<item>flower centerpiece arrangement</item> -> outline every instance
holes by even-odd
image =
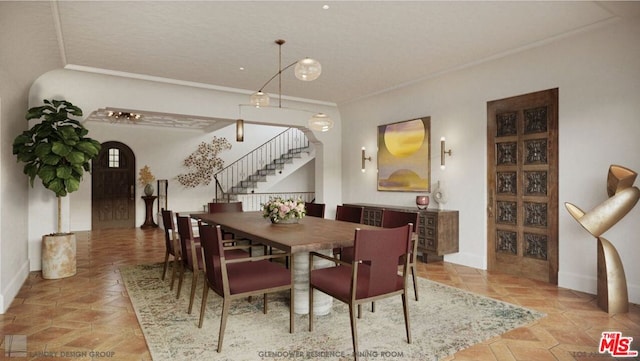
[[[154,188],[152,183],[155,179],[155,177],[151,172],[148,166],[146,164],[144,167],[140,169],[139,174],[139,176],[138,180],[140,184],[144,186],[144,192],[146,196],[152,196],[154,192]]]
[[[263,218],[269,218],[271,222],[275,224],[280,223],[296,223],[306,215],[304,200],[300,199],[284,199],[280,197],[272,197],[268,202],[262,204],[263,210]]]

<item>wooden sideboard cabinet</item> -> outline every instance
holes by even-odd
[[[414,207],[408,207],[359,203],[351,203],[350,205],[364,207],[363,223],[368,225],[381,226],[382,222],[382,214],[384,209],[412,212],[418,212],[418,224],[416,228],[418,239],[418,251],[423,254],[423,261],[427,259],[426,254],[431,259],[441,259],[444,254],[455,253],[459,251],[459,212],[455,210],[443,210],[433,209],[419,210]]]

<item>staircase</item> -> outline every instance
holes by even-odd
[[[289,128],[228,166],[214,174],[215,186],[215,202],[227,202],[237,200],[239,195],[244,195],[256,193],[268,188],[270,183],[277,182],[289,175],[315,157],[315,153],[304,133],[296,128]]]

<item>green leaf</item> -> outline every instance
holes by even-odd
[[[66,191],[65,185],[63,180],[56,178],[46,185],[47,188],[53,191],[53,192],[57,194],[55,195],[61,197],[66,196],[67,192]]]
[[[78,107],[71,104],[72,103],[67,102],[67,108],[70,113],[75,116],[82,116],[83,114],[82,110]]]
[[[54,142],[52,146],[52,152],[55,154],[63,157],[68,155],[73,149],[73,147],[67,145],[61,142]]]
[[[56,167],[45,165],[40,168],[37,174],[42,180],[45,185],[52,181],[56,176]]]
[[[23,145],[31,142],[32,141],[32,137],[30,133],[26,131],[21,134],[17,136],[14,140],[13,144],[14,148],[16,145]]]
[[[84,170],[83,165],[73,164],[71,166],[72,170],[76,177],[81,178],[84,172]],[[86,162],[85,164],[87,164]]]
[[[38,157],[42,158],[52,153],[51,151],[52,147],[53,146],[49,143],[41,143],[36,146],[35,151],[35,155]]]
[[[17,159],[18,161],[27,163],[35,161],[38,159],[34,153],[30,151],[22,151],[17,155]]]
[[[53,132],[54,134],[54,129],[51,125],[50,123],[40,123],[40,127],[34,127],[36,137],[41,139],[45,139],[49,137]]]
[[[55,165],[59,164],[61,159],[63,159],[59,156],[54,154],[48,154],[41,157],[40,156],[41,161],[45,164],[54,166]]]
[[[78,179],[74,178],[68,178],[70,179],[65,179],[64,182],[66,189],[68,193],[74,192],[78,190],[80,185],[80,181]]]
[[[78,134],[76,132],[76,128],[72,126],[62,126],[57,128],[58,132],[62,135],[64,142],[71,141],[77,142],[80,138]]]
[[[83,152],[89,156],[89,158],[92,158],[98,155],[100,148],[101,147],[96,147],[95,144],[89,141],[81,141],[75,145],[75,148]]]
[[[65,157],[66,160],[72,164],[81,164],[85,162],[85,157],[84,153],[77,151],[72,151],[66,156]]]
[[[61,166],[56,169],[56,177],[59,178],[66,180],[72,177],[72,167],[68,166]]]
[[[28,110],[25,116],[26,120],[36,119],[41,117],[44,115],[44,111],[47,109],[52,109],[52,107],[48,106],[40,106],[38,107],[33,107]]]
[[[37,165],[33,163],[29,163],[24,166],[23,171],[29,178],[33,181],[38,172],[38,167]]]

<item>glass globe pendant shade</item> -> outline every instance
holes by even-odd
[[[333,127],[333,122],[329,116],[323,113],[318,113],[309,118],[308,125],[310,129],[318,131],[325,132],[329,130]]]
[[[269,95],[263,92],[259,91],[254,93],[253,93],[250,98],[250,104],[256,107],[265,107],[269,106]]]
[[[294,70],[296,78],[300,80],[307,81],[312,81],[318,78],[321,74],[321,64],[316,60],[309,58],[305,58],[297,62]]]

